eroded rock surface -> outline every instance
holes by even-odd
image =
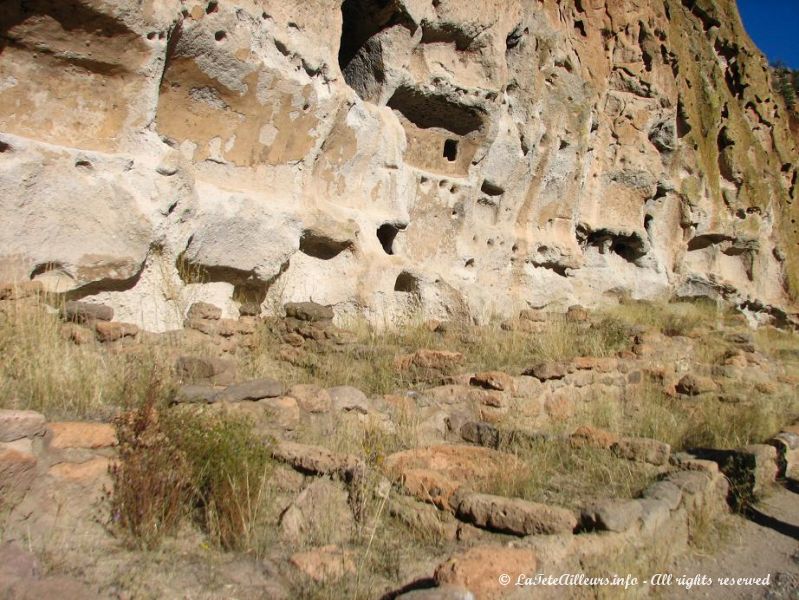
[[[531,307],[597,304],[607,292],[647,298],[663,294],[723,296],[752,311],[783,315],[799,291],[797,240],[797,149],[782,100],[771,91],[766,61],[746,36],[732,0],[564,3],[496,0],[480,3],[355,0],[306,2],[74,0],[10,0],[0,12],[3,64],[0,75],[0,280],[38,280],[48,289],[111,306],[116,319],[154,331],[180,327],[192,302],[211,302],[223,311],[215,318],[269,312],[282,301],[320,303],[338,316],[361,312],[378,323],[417,311],[442,320],[466,316],[479,320]]]

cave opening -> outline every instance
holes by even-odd
[[[387,255],[395,255],[394,243],[397,236],[402,228],[390,223],[385,223],[377,229],[376,234],[380,243]]]
[[[345,0],[342,5],[342,33],[338,58],[341,69],[346,74],[347,67],[370,38],[392,24],[395,13],[395,8],[393,0]]]
[[[453,139],[447,139],[444,144],[443,155],[449,162],[453,162],[457,159],[458,149],[458,141]]]

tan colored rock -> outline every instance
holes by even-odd
[[[604,449],[609,449],[612,445],[618,441],[618,436],[608,431],[588,425],[584,425],[577,428],[570,436],[570,441],[572,446],[579,447],[586,446]]]
[[[222,316],[222,310],[218,307],[212,304],[205,302],[196,302],[192,304],[187,313],[187,318],[191,320],[199,319],[208,320],[219,320]]]
[[[515,383],[512,377],[505,373],[497,371],[476,373],[470,380],[471,385],[491,390],[502,391],[506,391],[511,393],[515,392]]]
[[[117,341],[124,338],[130,338],[134,337],[138,334],[139,330],[138,326],[128,323],[98,321],[95,326],[95,330],[98,341],[105,343]]]
[[[481,545],[455,554],[436,568],[434,578],[439,585],[452,585],[464,587],[474,593],[476,598],[490,600],[504,597],[510,589],[499,582],[499,576],[503,574],[528,574],[537,572],[538,558],[533,550],[524,548],[515,548],[493,545]]]
[[[300,444],[292,442],[280,441],[272,450],[273,455],[276,459],[289,464],[302,472],[319,475],[330,475],[350,473],[363,467],[361,461],[356,457],[352,455],[337,454],[323,447]]]
[[[354,530],[355,521],[348,502],[348,494],[342,484],[323,478],[312,481],[283,513],[280,518],[280,532],[283,539],[295,544],[306,543],[310,540],[316,543],[335,544],[347,543]]]
[[[116,432],[113,425],[102,423],[76,422],[53,422],[48,424],[48,429],[50,433],[49,442],[49,449],[65,449],[78,448],[95,449],[111,447],[117,444]]]
[[[668,464],[671,448],[669,444],[655,440],[643,438],[621,438],[611,446],[611,450],[618,456],[633,461],[649,463],[655,465],[664,465]]]
[[[401,482],[408,492],[424,502],[430,502],[444,509],[451,510],[456,508],[450,503],[454,493],[466,483],[473,485],[482,480],[489,480],[501,472],[510,469],[523,467],[522,463],[512,456],[487,448],[462,445],[438,445],[399,452],[388,456],[383,463],[384,471],[394,479]]]
[[[36,475],[37,459],[33,454],[15,449],[7,444],[0,444],[0,510],[8,510],[21,500],[31,485]]]
[[[236,369],[235,362],[228,359],[223,359],[211,357],[187,356],[181,356],[176,362],[175,369],[179,378],[187,382],[208,382],[217,385],[225,385],[232,384],[236,377]]]
[[[62,462],[54,465],[49,469],[48,474],[59,479],[77,483],[88,483],[106,478],[108,474],[108,469],[111,461],[107,458],[98,457],[81,463]]]
[[[486,494],[465,494],[459,498],[455,514],[461,519],[490,530],[522,536],[535,535],[570,534],[577,528],[577,519],[571,511],[559,507],[530,502],[517,498],[508,498]]]
[[[18,410],[0,409],[0,442],[11,442],[22,438],[39,436],[43,434],[45,430],[45,416],[35,411],[23,410]]]
[[[447,371],[456,367],[463,362],[464,357],[461,353],[439,350],[421,349],[412,354],[402,356],[395,358],[395,364],[399,370],[406,370],[412,367],[442,371]]]
[[[332,400],[328,391],[314,384],[298,384],[291,387],[288,391],[288,395],[296,399],[301,409],[306,412],[313,413],[325,413],[329,411],[332,404]]]
[[[334,581],[346,576],[353,576],[356,570],[355,557],[352,552],[340,548],[334,545],[328,545],[292,555],[290,561],[301,573],[317,582]]]

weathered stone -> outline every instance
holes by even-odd
[[[435,588],[421,589],[415,590],[396,596],[396,600],[475,600],[474,594],[470,591],[464,588],[457,586],[444,585]]]
[[[43,434],[45,430],[45,416],[35,411],[23,410],[16,410],[0,409],[0,442],[11,442],[20,438],[37,436]]]
[[[582,512],[582,521],[590,527],[604,531],[621,532],[626,531],[635,525],[643,515],[643,506],[635,500],[604,500],[592,504],[584,508]]]
[[[110,462],[108,458],[98,457],[84,462],[78,463],[65,462],[56,464],[48,469],[48,474],[56,478],[72,482],[81,483],[103,480],[107,477]]]
[[[411,354],[397,357],[395,360],[395,366],[400,370],[406,370],[412,367],[446,372],[458,366],[463,363],[464,357],[462,353],[439,350],[421,349]]]
[[[217,385],[226,385],[235,381],[236,375],[236,368],[235,364],[232,360],[209,357],[187,356],[182,356],[177,359],[175,368],[177,376],[184,381],[190,381],[198,382],[207,381]]]
[[[0,443],[0,512],[8,510],[22,499],[36,476],[37,458],[30,453],[18,450]],[[2,572],[2,562],[0,562],[0,572]]]
[[[578,305],[573,305],[568,308],[566,315],[566,320],[572,322],[584,322],[589,320],[590,316],[588,310]]]
[[[454,510],[455,506],[451,505],[450,501],[457,490],[465,483],[473,484],[493,478],[498,472],[525,468],[522,462],[510,455],[486,448],[463,445],[438,445],[399,452],[386,457],[383,464],[385,471],[394,479],[402,483],[410,494],[425,502],[430,502],[444,509]]]
[[[677,392],[682,394],[694,396],[715,391],[719,388],[712,379],[691,374],[685,374],[676,385]]]
[[[279,382],[275,380],[267,378],[263,378],[242,383],[231,385],[224,389],[219,395],[219,399],[223,401],[230,402],[257,401],[266,398],[276,398],[284,395],[285,391],[285,387]]]
[[[285,396],[281,397],[262,399],[256,403],[263,408],[273,424],[285,430],[293,430],[297,428],[300,422],[300,409],[296,400],[291,397]]]
[[[480,387],[491,390],[515,392],[515,385],[512,377],[505,373],[497,371],[490,371],[475,374],[470,380],[471,385]]]
[[[565,363],[557,362],[544,362],[536,365],[527,370],[522,374],[534,377],[541,381],[546,381],[564,378],[569,372],[569,367]]]
[[[537,572],[538,560],[534,551],[526,548],[512,548],[495,545],[483,545],[459,552],[438,566],[435,571],[435,580],[440,585],[453,585],[471,590],[476,598],[490,600],[501,597],[508,593],[508,588],[499,582],[499,574],[525,574]]]
[[[219,390],[210,385],[185,384],[178,388],[172,401],[177,404],[186,403],[210,404],[219,401]]]
[[[660,441],[644,438],[622,438],[611,446],[611,450],[618,456],[632,461],[649,463],[655,465],[664,465],[668,464],[671,451],[670,445]]]
[[[464,441],[490,448],[498,448],[501,440],[501,435],[499,430],[494,426],[488,423],[471,421],[463,424],[460,428],[460,434]]]
[[[732,482],[734,492],[745,500],[747,496],[757,496],[763,493],[776,479],[778,473],[777,452],[776,448],[770,445],[760,444],[755,444],[742,449],[726,452],[725,457],[721,459],[720,467],[722,471]]]
[[[291,387],[288,392],[288,395],[296,399],[298,404],[303,411],[314,414],[317,413],[325,413],[329,411],[332,405],[332,400],[328,391],[314,384],[298,384]]]
[[[425,504],[397,495],[392,497],[389,507],[390,514],[412,530],[426,536],[432,536],[439,540],[455,539],[457,527],[456,522],[449,513],[442,512],[429,504]]]
[[[355,557],[352,552],[340,548],[334,545],[329,545],[307,551],[296,553],[290,557],[290,562],[306,576],[318,582],[334,581],[346,576],[354,575],[356,570]]]
[[[363,463],[356,457],[352,455],[337,454],[325,448],[289,442],[281,441],[272,448],[272,454],[276,459],[289,464],[304,473],[320,475],[333,475],[337,474],[346,477],[350,474],[364,468]]]
[[[329,388],[327,392],[331,399],[333,410],[337,412],[356,412],[362,414],[368,414],[372,408],[368,399],[364,393],[356,388],[351,386],[336,386],[338,387]]]
[[[311,540],[327,544],[337,544],[346,543],[354,531],[355,523],[353,515],[348,503],[348,494],[342,484],[323,478],[315,480],[305,488],[280,517],[280,531],[283,538],[291,543],[299,543]]]
[[[95,326],[95,330],[98,341],[105,343],[117,341],[124,338],[130,338],[134,337],[138,334],[139,330],[138,326],[128,323],[98,321]]]
[[[260,304],[252,302],[247,302],[242,304],[239,308],[239,312],[240,316],[245,317],[258,317],[261,313],[261,308]]]
[[[643,493],[643,497],[647,499],[659,500],[666,503],[670,510],[676,509],[679,505],[682,497],[682,493],[679,487],[672,482],[668,481],[659,481],[650,485]]]
[[[219,320],[222,316],[222,310],[218,307],[205,302],[196,302],[192,304],[187,313],[187,318],[191,320],[199,319],[208,320]]]
[[[114,311],[112,307],[106,305],[89,302],[75,301],[69,301],[65,303],[63,310],[63,316],[65,320],[78,323],[84,323],[98,321],[111,321],[114,316]]]
[[[577,519],[571,511],[558,507],[535,503],[516,498],[508,498],[486,494],[465,494],[459,498],[456,509],[456,515],[461,519],[490,530],[524,536],[534,534],[539,535],[572,533],[577,525]]]
[[[570,435],[570,441],[573,446],[578,447],[586,446],[604,449],[609,449],[612,445],[618,441],[618,436],[610,432],[594,427],[585,425],[579,427]]]
[[[287,303],[284,308],[287,317],[296,319],[301,321],[314,322],[332,321],[334,314],[332,308],[311,302],[301,302],[299,303]]]
[[[116,445],[117,441],[115,429],[112,425],[103,423],[75,422],[53,422],[47,425],[50,433],[48,445],[52,449],[62,449],[79,448],[96,449],[110,447]]]

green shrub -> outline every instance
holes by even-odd
[[[151,548],[157,546],[164,535],[173,534],[184,519],[192,518],[221,548],[259,553],[265,548],[266,523],[271,515],[269,479],[273,470],[269,448],[253,434],[251,422],[202,408],[169,409],[159,405],[154,391],[138,409],[125,413],[115,420],[119,446],[119,460],[111,469],[113,488],[110,494],[111,522],[123,531],[135,545]]]

